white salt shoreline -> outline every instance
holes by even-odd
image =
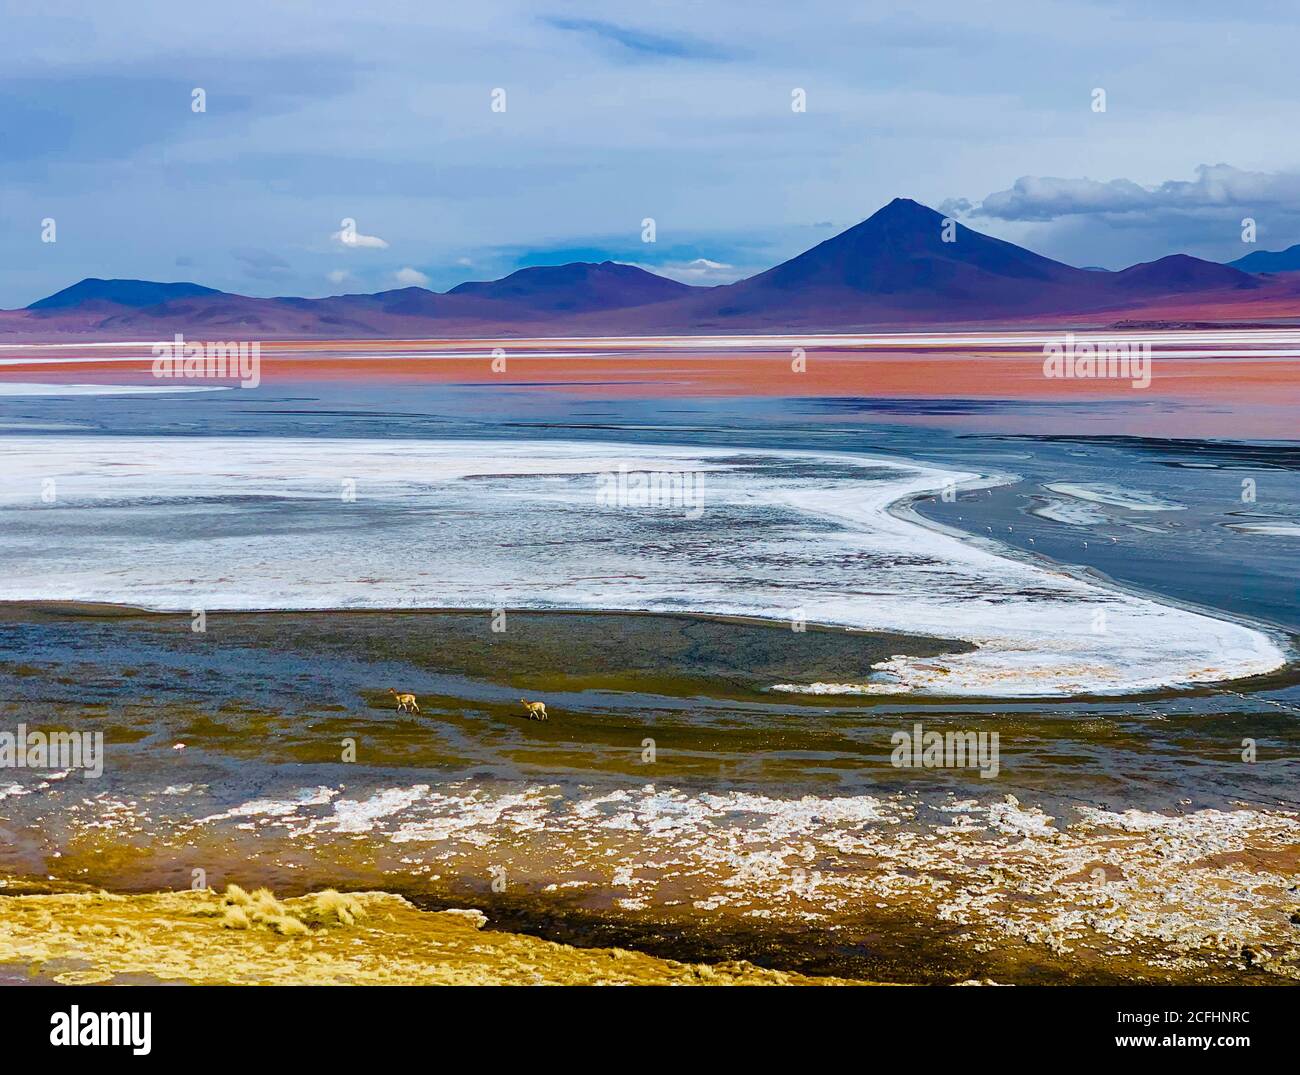
[[[1005,697],[1129,693],[1264,674],[1286,664],[1281,644],[1252,627],[1086,580],[923,522],[893,508],[947,484],[988,484],[996,479],[907,462],[836,453],[547,441],[405,441],[268,438],[0,437],[8,468],[0,484],[0,600],[114,603],[168,611],[450,608],[678,612],[754,617],[966,640],[977,650],[928,658],[893,657],[861,683],[785,683],[780,689],[818,693],[911,693]],[[703,516],[596,504],[596,476],[619,469],[696,472],[707,495]],[[39,493],[46,478],[55,480],[58,502],[43,506]],[[339,497],[351,481],[356,500]]]

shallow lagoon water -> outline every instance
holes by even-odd
[[[710,628],[677,618],[536,616],[510,638],[523,649],[493,655],[487,615],[472,615],[457,647],[423,614],[230,619],[195,637],[189,618],[97,619],[12,609],[3,622],[5,724],[46,715],[107,730],[113,764],[100,783],[21,772],[0,791],[10,873],[133,890],[188,885],[191,869],[289,891],[327,884],[391,887],[434,905],[480,905],[499,923],[573,941],[635,944],[669,955],[744,955],[759,962],[903,980],[1277,979],[1279,972],[1245,968],[1242,947],[1267,941],[1285,957],[1294,843],[1295,686],[1288,672],[1243,683],[1127,698],[1019,702],[775,696],[755,676],[809,669],[788,627],[726,625],[710,645],[682,640]],[[153,436],[204,428],[236,434],[490,435],[809,448],[897,454],[956,469],[1013,471],[1021,483],[915,506],[935,521],[1135,587],[1284,630],[1296,628],[1291,540],[1228,529],[1245,511],[1281,518],[1294,511],[1296,482],[1284,449],[1264,446],[1230,459],[1189,446],[999,439],[793,416],[770,402],[665,408],[661,404],[548,402],[526,414],[476,413],[464,395],[404,399],[408,411],[394,420],[383,399],[217,394],[206,400],[101,403],[81,416],[88,425]],[[898,770],[889,764],[889,735],[918,721],[934,727],[998,729],[1002,771],[990,782],[967,770]],[[1154,533],[1136,528],[1160,514],[1107,507],[1106,522],[1079,529],[1030,514],[1046,482],[1100,482],[1159,495],[1186,506]],[[425,712],[414,721],[392,713],[385,688],[418,686]],[[857,674],[837,632],[818,659],[818,674]],[[610,637],[639,632],[635,662],[601,657]],[[518,696],[545,696],[554,716],[545,724],[522,719]],[[5,416],[36,423],[57,412],[32,399]],[[356,764],[338,761],[338,742],[355,735],[364,747]],[[1258,501],[1241,503],[1240,479],[1257,479]],[[1258,739],[1259,761],[1241,762],[1242,738]],[[641,758],[647,736],[659,747],[651,775]],[[1268,868],[1241,870],[1243,847]],[[505,868],[506,891],[492,891],[493,868]]]

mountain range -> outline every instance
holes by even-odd
[[[1274,252],[1266,251],[1257,251],[1227,264],[1244,272],[1258,273],[1271,273],[1300,271],[1300,243],[1281,251]]]
[[[1285,275],[1300,266],[1300,245],[1280,253],[1257,252],[1227,266],[1179,254],[1113,272],[1070,266],[967,228],[910,199],[898,198],[855,226],[762,273],[728,285],[701,287],[675,282],[634,266],[610,261],[524,268],[499,280],[463,283],[442,294],[420,287],[316,299],[247,297],[189,283],[87,279],[20,310],[0,312],[0,335],[33,340],[66,337],[110,339],[160,338],[179,332],[198,338],[228,338],[529,336],[868,330],[936,325],[1007,325],[1028,320],[1083,325],[1203,317],[1219,321],[1300,319],[1300,278]]]

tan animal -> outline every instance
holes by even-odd
[[[525,707],[528,713],[529,719],[535,719],[544,721],[548,719],[545,703],[538,701],[529,701],[521,697],[520,701]]]
[[[409,713],[419,713],[420,711],[415,695],[410,693],[399,693],[390,687],[388,692],[395,697],[397,704],[397,711]]]

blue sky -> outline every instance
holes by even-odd
[[[1292,59],[1300,50],[1300,6],[1268,0],[1245,5],[1157,0],[1138,5],[1004,1],[917,4],[769,3],[372,3],[78,4],[0,0],[6,49],[0,90],[0,307],[20,306],[88,275],[191,280],[240,293],[321,295],[425,283],[437,289],[535,264],[612,257],[696,283],[722,282],[762,269],[856,223],[899,194],[957,213],[968,224],[1075,264],[1115,267],[1181,250],[1220,261],[1300,242],[1300,97],[1293,90]],[[1242,217],[1258,220],[1258,246],[1241,243]],[[363,242],[340,242],[343,219],[353,219]],[[41,243],[43,219],[56,220],[57,242]],[[642,242],[642,220],[655,219],[656,243]],[[191,111],[193,88],[206,91],[206,112]],[[806,91],[807,111],[791,111],[792,90]],[[1106,90],[1106,112],[1092,110],[1096,87]],[[505,90],[505,111],[492,111],[493,90]]]

